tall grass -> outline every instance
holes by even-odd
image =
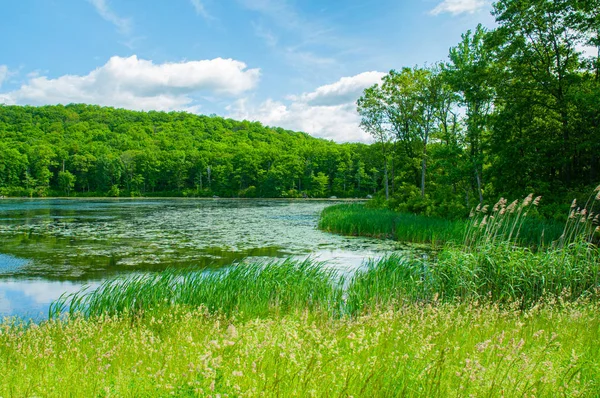
[[[262,317],[276,313],[286,313],[306,310],[335,311],[334,305],[339,301],[337,297],[340,293],[333,271],[329,271],[319,263],[311,260],[299,261],[288,260],[281,262],[263,262],[244,264],[235,264],[221,272],[195,272],[183,270],[169,270],[159,273],[109,280],[92,292],[84,291],[62,297],[50,307],[50,317],[55,317],[68,309],[70,314],[80,313],[86,316],[110,315],[124,313],[142,313],[149,310],[182,305],[193,307],[204,306],[211,312],[237,316]]]
[[[370,209],[361,204],[341,204],[328,207],[323,210],[319,222],[319,228],[326,231],[348,235],[365,236],[394,239],[399,241],[419,243],[429,243],[440,245],[450,241],[460,241],[463,237],[466,223],[462,221],[455,221],[404,213],[399,213],[385,209]]]
[[[393,254],[378,261],[370,260],[365,264],[364,268],[356,272],[351,279],[345,294],[344,311],[349,314],[358,314],[368,309],[385,308],[392,306],[418,301],[429,300],[432,295],[430,288],[430,275],[426,263],[395,254]]]
[[[206,308],[190,309],[177,306],[144,318],[128,316],[72,319],[68,321],[53,321],[25,327],[6,322],[0,325],[0,362],[2,366],[0,397],[96,397],[100,396],[131,397],[175,396],[181,397],[252,396],[376,397],[397,396],[424,397],[513,397],[598,396],[600,388],[600,308],[597,303],[581,302],[562,306],[541,306],[522,312],[487,304],[402,304],[391,309],[382,308],[354,318],[331,319],[329,315],[309,312],[258,319],[232,319],[207,313]]]

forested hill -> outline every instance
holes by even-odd
[[[178,112],[141,112],[97,106],[76,104],[38,107],[24,106],[0,106],[0,195],[11,196],[132,196],[147,195],[249,197],[324,197],[332,195],[343,197],[363,197],[377,190],[381,179],[377,157],[371,156],[372,148],[362,144],[338,144],[302,133],[266,127],[258,123]]]

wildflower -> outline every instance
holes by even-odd
[[[234,325],[232,324],[230,324],[227,329],[228,334],[233,338],[237,338],[238,337],[238,333]]]

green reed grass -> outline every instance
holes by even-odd
[[[429,286],[429,280],[430,274],[427,269],[426,263],[395,254],[376,261],[370,260],[366,262],[363,269],[358,270],[351,279],[345,295],[344,308],[347,314],[360,314],[363,310],[388,307],[393,305],[429,299],[432,295]]]
[[[203,305],[211,312],[250,317],[265,316],[274,313],[284,313],[306,310],[334,311],[332,304],[338,302],[337,296],[340,292],[332,271],[327,270],[322,264],[311,260],[299,261],[286,260],[282,262],[263,262],[243,264],[235,264],[220,272],[197,272],[186,270],[169,270],[158,273],[109,280],[92,292],[84,291],[62,297],[50,307],[50,317],[55,317],[68,309],[70,314],[80,313],[86,316],[97,316],[101,314],[139,313],[148,310],[177,305],[185,305],[195,307]]]
[[[495,241],[508,238],[519,245],[535,247],[547,246],[560,239],[564,231],[564,225],[559,223],[534,219],[524,211],[517,206],[520,211],[512,217],[513,213],[506,213],[505,223],[492,223],[490,217],[498,217],[498,214],[486,214],[488,206],[479,207],[469,221],[453,220],[396,212],[385,209],[370,209],[361,204],[341,204],[323,209],[319,222],[319,228],[325,231],[347,235],[365,236],[394,239],[400,241],[418,243],[429,243],[438,246],[451,242],[458,243],[463,242],[468,246],[482,234],[493,237]],[[492,225],[498,228],[493,230],[489,227],[483,233],[479,227],[482,222],[484,226]]]
[[[399,241],[419,243],[429,243],[440,245],[450,241],[460,241],[464,234],[466,223],[462,221],[455,221],[404,213],[399,213],[385,209],[370,209],[361,204],[341,204],[325,208],[322,212],[319,222],[319,228],[326,231],[348,235],[367,236],[381,238],[391,238]]]

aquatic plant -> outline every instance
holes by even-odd
[[[399,241],[419,243],[431,243],[439,246],[450,241],[459,241],[463,236],[466,223],[462,221],[455,221],[432,217],[403,213],[399,213],[385,209],[374,209],[368,208],[361,204],[341,204],[328,207],[322,211],[319,221],[319,228],[326,231],[348,235],[365,236],[394,239]]]
[[[95,316],[103,314],[140,313],[153,309],[177,305],[204,306],[211,312],[250,317],[265,316],[272,313],[286,313],[308,309],[313,310],[333,311],[339,291],[332,271],[325,268],[321,263],[309,259],[304,261],[295,261],[291,260],[247,263],[236,263],[219,272],[209,271],[205,272],[169,269],[165,271],[109,280],[92,292],[84,291],[62,297],[50,307],[50,317],[55,317],[68,310],[70,314],[82,313],[86,316]]]

